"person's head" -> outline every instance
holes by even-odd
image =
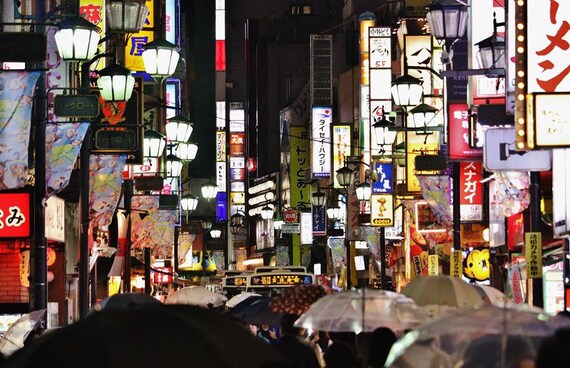
[[[374,330],[370,338],[369,349],[369,353],[368,362],[371,367],[383,367],[393,344],[396,342],[397,338],[395,334],[391,329],[385,327],[381,327]]]
[[[566,358],[568,353],[570,350],[570,329],[566,328],[562,328],[557,330],[554,335],[543,340],[539,348],[536,361],[536,368],[570,368],[570,361]]]
[[[356,354],[353,348],[349,345],[341,341],[337,341],[330,346],[324,353],[324,358],[327,368],[354,368],[358,367],[358,359]]]
[[[281,319],[281,333],[284,335],[301,335],[304,333],[304,329],[298,328],[294,326],[294,322],[298,319],[298,316],[294,314],[284,314]]]

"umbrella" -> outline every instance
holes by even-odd
[[[260,296],[260,294],[252,292],[243,292],[241,293],[236,295],[231,298],[226,302],[226,306],[229,308],[233,308],[234,307],[241,302],[251,297],[252,296]]]
[[[231,314],[250,324],[255,324],[260,325],[264,324],[271,325],[280,325],[282,313],[272,311],[270,307],[270,298],[265,296],[252,296],[238,304],[231,310]]]
[[[23,315],[12,324],[0,340],[0,352],[6,356],[7,356],[24,347],[24,343],[29,335],[38,325],[44,318],[47,309],[42,309],[35,311]]]
[[[161,304],[161,302],[155,298],[147,294],[143,293],[133,293],[129,292],[127,293],[115,294],[111,296],[105,298],[95,305],[93,310],[89,312],[92,313],[104,309],[130,309],[145,306],[149,304]]]
[[[335,332],[371,332],[380,327],[387,327],[393,330],[404,330],[425,321],[426,313],[409,298],[395,292],[369,289],[357,291],[340,292],[324,296],[316,302],[295,322],[295,326],[304,328]]]
[[[313,284],[308,284],[306,285],[298,285],[288,288],[279,294],[278,294],[271,299],[270,306],[273,311],[290,314],[300,315],[307,311],[311,305],[322,297],[326,295],[325,289],[321,285]]]
[[[542,339],[552,334],[557,327],[555,323],[547,323],[550,317],[535,308],[512,304],[507,307],[500,307],[490,304],[484,304],[476,307],[455,310],[418,326],[395,343],[386,362],[386,367],[403,368],[421,366],[428,368],[432,366],[443,367],[460,366],[464,368],[487,367],[502,367],[516,359],[523,357],[532,359]]]
[[[499,290],[491,286],[475,284],[470,284],[474,287],[481,297],[483,301],[483,303],[496,305],[497,306],[504,306],[510,301],[505,294]]]
[[[182,304],[199,306],[203,308],[218,307],[222,306],[226,302],[227,298],[221,294],[215,293],[202,286],[191,286],[180,289],[168,296],[165,302],[167,304]]]
[[[414,279],[406,286],[402,289],[401,293],[411,298],[420,306],[424,307],[430,317],[433,317],[447,311],[460,308],[469,308],[483,303],[481,296],[471,285],[459,278],[453,277],[446,275],[435,275],[431,276],[422,276]]]
[[[228,316],[216,312],[193,306],[181,305],[160,305],[147,306],[131,310],[111,309],[94,313],[68,326],[45,333],[28,346],[18,351],[5,361],[3,367],[31,368],[36,367],[81,367],[85,368],[106,367],[110,368],[137,367],[172,367],[176,366],[237,368],[242,367],[282,367],[281,358],[260,339],[251,334],[246,328]]]

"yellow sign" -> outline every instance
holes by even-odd
[[[451,254],[450,272],[450,276],[455,277],[461,278],[462,276],[462,269],[463,271],[462,262],[462,251],[460,250],[453,250]]]
[[[371,196],[370,204],[371,208],[371,222],[372,226],[386,227],[393,226],[394,214],[393,216],[394,210],[393,198],[392,194],[375,194]]]
[[[525,235],[525,255],[527,271],[527,278],[542,278],[542,249],[541,232],[526,232]]]
[[[278,274],[276,275],[254,275],[250,276],[250,282],[252,286],[284,286],[306,284],[313,284],[312,276],[308,275],[302,275],[288,274],[286,275]]]
[[[413,133],[407,133],[408,137],[408,142],[406,156],[406,176],[407,192],[421,192],[421,187],[418,179],[415,172],[415,158],[423,152],[434,152],[439,149],[439,145],[437,142],[433,143],[429,142],[425,144],[419,143],[412,143],[411,140],[416,140],[418,136],[414,136]],[[423,172],[424,174],[428,174],[428,172]]]
[[[226,160],[226,133],[223,131],[217,131],[216,134],[216,162],[225,162]]]
[[[230,203],[233,204],[245,204],[245,193],[243,192],[231,192],[230,195]]]
[[[142,53],[146,44],[154,40],[154,32],[152,31],[143,30],[133,35],[129,39],[125,48],[125,67],[132,71],[145,71],[144,63],[142,57]]]
[[[437,255],[428,255],[428,275],[438,275],[439,273],[439,259]]]

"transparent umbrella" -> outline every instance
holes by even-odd
[[[193,286],[187,287],[178,290],[169,296],[168,296],[165,302],[167,304],[179,304],[199,306],[203,308],[218,307],[222,306],[226,302],[227,298],[221,294],[215,293],[202,286]]]
[[[505,367],[517,359],[525,358],[534,359],[536,351],[543,338],[552,334],[554,330],[563,325],[562,321],[559,323],[549,322],[550,317],[537,308],[530,308],[520,305],[510,304],[506,307],[499,307],[488,303],[476,307],[455,310],[418,326],[396,342],[393,346],[386,363],[386,367],[399,368],[416,367],[419,361],[423,367],[446,367],[479,368]]]
[[[424,321],[427,317],[426,313],[409,298],[394,292],[370,289],[363,289],[358,291],[341,292],[327,295],[317,301],[295,322],[295,326],[312,329],[334,332],[371,332],[380,327],[387,327],[396,331],[410,328]]]
[[[6,356],[10,355],[19,349],[24,347],[24,343],[29,334],[34,330],[43,319],[46,313],[46,309],[42,309],[25,314],[13,323],[0,340],[0,351]]]
[[[243,292],[241,293],[236,295],[232,297],[226,302],[226,306],[229,308],[233,308],[238,304],[247,299],[253,296],[260,296],[260,294],[252,292]]]

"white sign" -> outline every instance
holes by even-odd
[[[570,149],[553,149],[552,191],[553,195],[552,201],[553,209],[553,234],[555,237],[559,237],[569,233],[570,231],[570,193],[567,188],[570,181]]]
[[[500,170],[542,171],[550,170],[551,166],[551,150],[519,151],[515,150],[515,128],[490,128],[485,131],[484,162],[485,169],[489,171]]]
[[[54,196],[52,196],[46,201],[45,216],[45,237],[48,239],[61,242],[65,242],[65,200]]]
[[[534,113],[536,144],[537,147],[570,147],[570,119],[568,116],[567,108],[570,103],[570,94],[555,93],[553,94],[538,94],[534,95]]]
[[[281,230],[283,234],[299,234],[300,232],[300,224],[298,223],[284,223],[283,225],[282,223],[282,228]]]
[[[311,137],[312,141],[312,174],[314,178],[329,178],[331,175],[331,137],[332,107],[313,107],[312,120],[312,133]]]
[[[302,212],[300,215],[300,240],[301,244],[305,244],[312,245],[313,241],[313,222],[312,213],[308,212]]]
[[[216,162],[216,182],[218,190],[219,191],[225,191],[226,189],[226,162]]]

